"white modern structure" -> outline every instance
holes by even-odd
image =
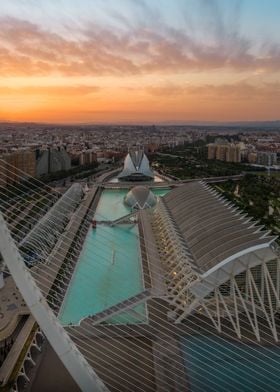
[[[276,237],[272,236],[249,217],[204,183],[194,182],[178,188],[168,194],[160,201],[155,210],[152,220],[162,262],[167,270],[167,282],[170,305],[170,317],[177,323],[185,322],[190,315],[198,314],[208,317],[218,331],[222,332],[223,321],[229,323],[238,337],[242,338],[242,320],[246,322],[258,341],[262,339],[262,330],[271,334],[275,341],[279,340],[278,315],[280,308],[280,262],[275,241]]]
[[[1,259],[1,254],[0,257],[0,289],[4,287],[4,282],[5,284],[4,279],[3,272],[4,266],[3,261]]]
[[[115,390],[123,390],[139,392],[146,390],[181,392],[189,389],[180,347],[182,336],[191,329],[188,323],[193,316],[195,321],[192,333],[196,335],[200,318],[206,319],[206,333],[215,328],[220,333],[230,326],[233,334],[240,339],[245,337],[244,322],[256,341],[262,341],[263,333],[270,334],[271,340],[278,341],[280,332],[278,316],[280,305],[280,263],[275,237],[254,222],[203,182],[192,182],[185,185],[180,185],[162,198],[154,205],[155,197],[147,187],[137,186],[130,190],[125,201],[131,208],[141,210],[107,224],[116,224],[121,219],[129,220],[132,214],[137,214],[143,285],[140,291],[129,297],[120,297],[119,302],[85,318],[77,325],[62,326],[56,316],[72,277],[73,271],[96,207],[94,198],[101,191],[98,186],[89,189],[84,199],[81,185],[74,184],[44,215],[24,236],[17,244],[4,210],[0,217],[0,271],[4,261],[6,270],[10,272],[3,290],[8,289],[11,278],[15,281],[10,294],[11,301],[4,300],[5,310],[16,300],[26,303],[31,330],[36,322],[64,365],[82,391],[108,391],[107,386]],[[131,261],[126,253],[119,249],[123,256],[120,263],[115,261],[114,250],[108,263],[110,270],[122,264],[120,286],[127,284],[122,278],[123,266]],[[128,322],[121,324],[107,323],[114,315],[126,319],[128,313],[141,322],[135,324]],[[83,274],[83,284],[93,285],[90,274]],[[77,306],[81,306],[81,301],[95,301],[84,296],[77,299]],[[91,272],[96,273],[98,265],[104,261],[101,256]],[[146,313],[139,313],[137,307],[141,304],[145,305]],[[12,309],[1,315],[3,324],[8,325],[4,318]],[[29,329],[26,338],[30,336]]]
[[[57,148],[53,148],[42,151],[38,151],[38,156],[36,164],[36,176],[40,176],[64,170],[69,170],[71,167],[71,158],[63,147],[59,147]]]
[[[126,181],[146,181],[153,180],[154,175],[150,168],[149,162],[143,150],[138,149],[136,150],[130,150],[125,159],[123,171],[118,176],[119,180]]]
[[[12,237],[4,219],[0,212],[0,252],[6,265],[8,268],[22,296],[41,329],[66,368],[82,391],[89,392],[95,391],[98,392],[106,392],[108,390],[79,351],[57,319],[27,268]]]
[[[75,183],[60,198],[24,238],[19,245],[20,250],[24,248],[25,260],[28,264],[33,264],[42,261],[47,258],[50,252],[63,232],[73,213],[81,201],[83,194],[82,184]]]
[[[157,198],[156,197],[153,193],[148,187],[139,185],[141,186],[136,186],[131,189],[125,197],[124,199],[124,203],[128,206],[133,209],[141,209],[150,208],[155,206],[157,202]]]

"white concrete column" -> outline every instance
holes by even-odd
[[[1,265],[0,267],[0,288],[1,290],[4,286],[5,285],[3,273],[1,270]]]
[[[29,271],[26,267],[16,245],[11,236],[5,221],[0,212],[0,251],[11,274],[25,301],[44,334],[64,365],[83,392],[110,392],[79,351],[50,308],[42,293],[38,287]]]

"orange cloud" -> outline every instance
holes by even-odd
[[[34,23],[10,17],[0,17],[0,75],[3,82],[0,88],[0,120],[74,122],[94,122],[165,121],[274,119],[278,118],[280,91],[279,83],[271,83],[272,79],[276,80],[280,71],[280,48],[276,45],[264,45],[257,54],[252,42],[218,20],[214,27],[215,33],[208,39],[200,40],[186,31],[158,24],[155,17],[155,25],[143,23],[132,25],[125,20],[120,21],[129,28],[109,29],[94,25],[86,25],[73,35],[59,34],[46,30]],[[21,81],[17,86],[17,79]]]
[[[18,95],[27,96],[34,95],[45,96],[43,95],[50,96],[59,96],[57,97],[66,96],[70,97],[82,96],[90,94],[95,94],[100,91],[100,87],[96,86],[79,85],[77,86],[34,86],[22,87],[18,88],[6,86],[0,86],[0,96],[9,95],[15,96]]]
[[[261,70],[279,71],[280,61],[280,49],[276,45],[267,47],[258,55],[252,53],[251,42],[245,38],[234,34],[229,34],[211,43],[198,41],[181,30],[171,29],[166,27],[159,32],[151,29],[136,27],[130,31],[111,31],[94,26],[89,26],[80,32],[80,38],[71,38],[71,32],[68,39],[60,35],[43,29],[33,23],[9,17],[1,17],[0,21],[1,25],[0,34],[0,71],[2,75],[47,75],[53,73],[58,73],[62,75],[118,75],[179,72],[193,70],[199,71],[212,69],[229,68],[236,71]]]
[[[259,85],[254,85],[244,82],[240,82],[233,84],[211,85],[212,84],[198,85],[178,85],[170,84],[159,86],[150,86],[146,88],[147,93],[159,97],[164,97],[168,99],[176,98],[184,96],[190,96],[194,97],[201,96],[206,96],[212,99],[225,100],[223,99],[232,100],[237,100],[237,101],[246,99],[254,101],[257,100],[264,102],[265,101],[279,100],[280,96],[280,83],[263,83]]]

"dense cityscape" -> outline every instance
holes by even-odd
[[[146,152],[151,153],[157,152],[167,148],[173,149],[186,144],[193,144],[200,141],[205,143],[208,149],[207,156],[209,160],[215,160],[238,163],[243,162],[265,168],[279,169],[280,139],[278,128],[271,130],[262,130],[246,129],[219,127],[166,126],[68,126],[61,127],[31,124],[6,125],[2,124],[0,135],[0,150],[1,158],[24,172],[37,177],[57,172],[67,171],[76,166],[80,167],[103,162],[108,163],[124,157],[131,145],[143,145]]]
[[[1,2],[0,13],[0,392],[280,392],[280,129],[279,106],[280,91],[279,0],[48,0],[11,0]]]
[[[50,307],[64,326],[79,325],[71,336],[83,353],[85,343],[82,331],[91,319],[90,332],[95,334],[106,325],[106,332],[102,332],[102,344],[105,348],[111,333],[120,339],[128,322],[132,337],[141,325],[150,336],[149,344],[157,354],[165,356],[162,346],[157,346],[153,324],[164,325],[166,316],[170,328],[185,336],[194,334],[198,327],[204,332],[203,323],[212,306],[206,295],[204,302],[206,313],[197,310],[197,320],[192,328],[187,309],[195,305],[192,288],[193,277],[188,278],[190,266],[188,252],[182,270],[177,245],[173,250],[174,238],[169,236],[172,222],[176,221],[184,238],[182,246],[188,248],[202,272],[206,262],[216,265],[222,257],[220,241],[211,227],[221,227],[221,235],[227,245],[223,246],[234,261],[228,268],[237,268],[238,262],[230,246],[231,240],[235,240],[242,252],[251,252],[254,284],[257,290],[261,265],[255,266],[253,260],[267,259],[274,275],[269,275],[273,286],[277,280],[276,273],[280,226],[280,173],[279,169],[280,134],[278,129],[260,129],[214,126],[59,126],[32,124],[2,124],[0,136],[1,145],[0,166],[1,210],[25,263],[39,287],[43,289]],[[3,264],[0,282],[2,295],[2,331],[0,373],[4,388],[14,385],[19,391],[31,390],[35,392],[44,385],[45,391],[51,391],[62,377],[64,385],[60,390],[77,391],[75,383],[84,382],[78,377],[73,381],[61,366],[61,362],[32,320],[26,303],[16,289]],[[127,338],[123,349],[111,350],[107,346],[113,361],[109,363],[116,372],[124,371],[129,375],[125,387],[127,391],[138,391],[133,377],[144,385],[145,390],[155,390],[161,381],[162,373],[156,370],[154,383],[139,369],[130,375],[131,366],[126,364],[127,355],[139,361]],[[95,301],[101,302],[97,307],[85,303],[78,312],[73,306],[76,297],[84,298],[91,296],[82,276],[82,269],[85,262],[98,269],[98,275],[92,275]],[[189,390],[183,373],[190,377],[192,388],[197,389],[191,365],[186,363],[189,354],[183,343],[179,364],[187,369],[181,373],[180,369],[168,377],[178,385],[176,391]],[[209,213],[209,202],[216,212],[211,217],[208,236],[198,230],[195,238],[200,237],[198,248],[183,227],[190,220],[193,229],[192,208],[196,210],[195,218],[202,222]],[[238,284],[239,290],[243,290],[245,274],[237,272],[228,283],[222,280],[216,301],[223,292],[226,309],[231,309],[231,297],[227,297],[227,285]],[[132,265],[124,272],[122,247],[137,267],[136,241],[140,243],[143,290]],[[86,357],[112,391],[119,390],[121,381],[116,375],[114,383],[100,361]],[[223,333],[232,338],[236,332],[239,339],[248,339],[248,332],[241,317],[238,321],[241,326],[239,332],[229,326],[227,317],[223,316]],[[130,276],[130,283],[123,293],[116,293],[119,273]],[[95,251],[90,255],[88,250],[92,247],[102,247],[103,266],[96,265]],[[268,240],[274,243],[265,254],[250,251],[250,244],[260,243],[261,248],[268,246]],[[165,333],[163,344],[168,339],[172,356],[177,352],[178,340]],[[272,336],[277,339],[277,307],[270,325]],[[42,285],[42,274],[53,264],[56,273],[49,275],[50,280]],[[102,359],[97,343],[94,338],[90,343],[91,353],[96,352]],[[45,372],[50,368],[56,371],[52,381],[47,381]],[[254,328],[250,333],[251,341],[262,340]],[[200,283],[201,274],[195,290],[205,290],[209,283]],[[224,201],[220,204],[212,198],[212,192],[217,192]],[[233,203],[234,209],[231,213],[222,205],[227,201]],[[250,310],[244,302],[239,318]],[[165,373],[170,361],[163,360],[161,365]],[[71,232],[71,240],[63,245],[64,236]],[[163,270],[170,271],[170,278],[163,280]],[[106,262],[114,264],[114,270],[106,270]],[[137,350],[143,350],[140,332]],[[261,314],[258,329],[265,328]],[[116,365],[113,359],[116,354],[122,360]],[[159,253],[154,257],[151,240]],[[129,238],[127,228],[138,236]],[[167,212],[172,214],[173,220],[169,223]],[[212,378],[206,371],[205,382]],[[231,223],[225,225],[219,215]],[[143,352],[146,361],[150,349]],[[166,242],[172,245],[172,250],[166,247]],[[261,359],[264,354],[260,349],[258,354]],[[252,237],[250,242],[245,241],[246,236]],[[219,317],[216,309],[212,317]],[[238,219],[244,220],[243,229]],[[143,213],[152,209],[152,215]],[[104,289],[107,300],[103,303]],[[161,297],[168,302],[159,303]],[[149,312],[144,313],[143,303]],[[22,366],[21,373],[14,371]],[[104,285],[103,290],[98,289],[100,284]],[[198,360],[192,354],[191,361]],[[213,339],[216,335],[214,322]],[[183,222],[180,217],[184,210]],[[29,346],[30,335],[33,343]],[[61,254],[60,248],[66,246]]]

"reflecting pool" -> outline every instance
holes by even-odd
[[[144,286],[143,281],[141,255],[138,234],[138,226],[134,224],[121,224],[111,227],[105,224],[97,224],[96,230],[91,227],[88,232],[75,270],[63,303],[60,313],[60,319],[63,324],[78,324],[80,320],[88,316],[93,315],[142,291]],[[97,221],[115,220],[131,212],[129,208],[124,205],[123,200],[129,189],[105,189],[102,193],[94,216]],[[133,323],[145,321],[146,309],[144,303],[133,308],[139,315],[132,312],[120,314],[110,319],[107,323]],[[162,196],[170,190],[166,189],[151,189],[158,196]]]
[[[256,345],[246,345],[238,342],[228,341],[217,336],[192,336],[182,339],[182,344],[181,348],[183,355],[186,369],[192,392],[202,392],[200,391],[215,392],[240,391],[245,392],[259,392],[264,391],[269,392],[278,391],[280,383],[280,347],[275,346],[271,347],[267,347]]]

